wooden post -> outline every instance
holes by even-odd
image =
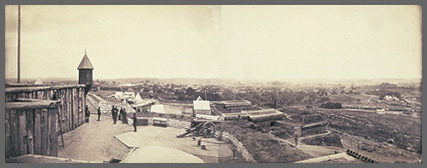
[[[82,93],[83,91],[82,96],[82,101],[83,103],[82,110],[83,108],[82,113],[82,118],[84,118],[84,116],[85,110],[84,112],[86,105],[86,95],[84,89],[86,88],[82,88]],[[86,123],[84,121],[83,119],[83,123]]]
[[[10,156],[18,156],[19,154],[18,149],[19,151],[19,130],[18,125],[19,127],[18,116],[18,111],[16,110],[11,110],[10,113],[10,122],[11,120],[10,131],[11,137],[10,142],[11,140]]]
[[[44,100],[48,99],[47,94],[48,96],[48,90],[43,90],[43,99],[46,99]]]
[[[42,109],[41,116],[41,151],[42,155],[47,155],[47,130],[48,132],[47,125],[47,109]]]
[[[73,96],[74,103],[73,104],[74,106],[74,110],[73,110],[75,118],[74,116],[74,125],[76,129],[79,125],[78,120],[79,119],[78,114],[78,88],[73,88],[74,91]]]
[[[75,117],[74,114],[74,99],[73,101],[74,97],[74,89],[72,88],[68,89],[70,90],[70,103],[71,111],[70,109],[71,117],[70,121],[71,125],[71,130],[74,130],[75,129],[74,122],[75,121],[74,118]]]
[[[19,142],[19,155],[27,154],[27,150],[26,142],[28,139],[27,140],[26,127],[26,114],[25,110],[21,109],[19,111],[18,109],[19,121]]]
[[[47,125],[46,129],[47,127],[46,136],[45,138],[47,142],[46,149],[47,152],[46,155],[51,156],[51,152],[50,148],[51,144],[50,138],[51,140],[51,118],[52,116],[50,114],[50,110],[48,109],[46,109],[46,113],[47,117],[45,121],[46,121],[46,127]]]
[[[56,104],[54,109],[49,109],[50,123],[50,134],[49,138],[50,144],[49,149],[50,153],[49,156],[57,156],[57,138],[58,140],[56,129],[57,118],[56,118],[58,110],[58,106],[57,108]]]
[[[34,116],[34,143],[35,147],[34,148],[34,154],[42,154],[42,142],[41,131],[42,127],[41,122],[41,109],[35,109]]]
[[[9,122],[10,114],[10,110],[6,111],[5,112],[5,158],[8,158],[10,155],[11,150],[10,149],[12,145],[11,144],[10,137],[11,139],[10,130],[10,120]]]
[[[65,116],[65,107],[64,94],[62,90],[58,90],[59,96],[60,94],[61,104],[61,108],[60,113],[61,119],[60,117],[61,123],[61,125],[60,126],[62,131],[65,132],[66,128],[65,130],[65,120],[64,122]]]
[[[80,106],[80,102],[81,104],[80,99],[80,88],[78,88],[76,89],[77,93],[76,96],[77,94],[77,100],[76,98],[77,104],[77,108],[76,112],[77,116],[77,123],[79,127],[81,125],[80,116],[80,108],[81,110]]]
[[[26,130],[28,139],[27,144],[27,154],[34,154],[34,141],[33,137],[34,121],[34,109],[27,109],[26,114]]]
[[[63,96],[64,102],[63,106],[64,118],[63,118],[65,121],[64,128],[65,126],[65,132],[68,132],[69,131],[68,127],[69,129],[68,124],[68,101],[67,101],[68,99],[66,91],[66,89],[61,89],[61,92],[63,92]]]

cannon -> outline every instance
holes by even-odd
[[[210,138],[214,137],[215,133],[217,129],[216,124],[220,123],[220,121],[216,120],[204,120],[196,119],[191,121],[190,128],[186,130],[187,131],[183,134],[177,136],[178,138],[182,138],[187,135],[189,134],[193,134],[198,136],[202,136],[205,138]]]

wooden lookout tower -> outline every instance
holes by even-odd
[[[87,94],[92,86],[93,84],[93,69],[94,69],[91,63],[86,54],[86,50],[85,53],[85,54],[77,69],[79,70],[79,84],[83,84],[86,85],[85,92],[85,94]]]

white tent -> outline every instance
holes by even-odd
[[[151,106],[151,110],[150,111],[154,113],[160,113],[165,114],[166,113],[164,107],[164,105],[160,104],[158,105],[153,105]]]
[[[199,96],[197,100],[193,101],[194,110],[211,110],[210,106],[210,102],[209,101],[205,101]]]
[[[193,101],[193,107],[195,114],[204,114],[209,115],[211,114],[211,110],[210,103],[209,101],[205,101],[199,96],[197,100]]]
[[[114,94],[115,99],[120,100],[123,98],[123,92],[115,92],[115,96]]]
[[[135,102],[138,103],[142,102],[143,100],[140,95],[138,91],[134,99]]]
[[[38,78],[34,84],[39,85],[43,84],[42,80],[39,78]]]

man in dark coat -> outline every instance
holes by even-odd
[[[98,110],[98,120],[96,121],[100,121],[101,114],[101,110],[99,106],[97,112]]]
[[[137,120],[136,113],[134,113],[133,118],[134,133],[135,132],[137,132]]]
[[[123,108],[121,107],[119,115],[118,120],[121,120],[121,116],[123,115]]]
[[[116,124],[117,120],[117,115],[118,111],[117,113],[118,110],[116,106],[113,110],[113,116],[114,124]]]
[[[85,114],[86,122],[89,122],[90,113],[88,107],[88,105],[86,105]]]
[[[122,123],[127,123],[125,124],[129,123],[127,121],[127,113],[125,108],[124,107],[123,112],[122,116],[123,114]]]

